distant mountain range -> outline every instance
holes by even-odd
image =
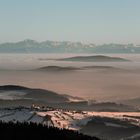
[[[60,42],[56,41],[49,41],[39,42],[32,40],[29,39],[14,43],[13,42],[9,43],[4,43],[0,44],[0,53],[140,53],[140,45],[128,44],[105,44],[101,45],[89,44],[84,44],[80,42],[74,42],[64,41]]]

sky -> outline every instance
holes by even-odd
[[[88,43],[102,44],[105,43],[131,43],[140,44],[140,0],[0,0],[0,43],[7,42],[14,42],[26,39],[31,39],[39,41],[49,40],[58,41],[78,41]]]

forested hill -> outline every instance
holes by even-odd
[[[32,123],[14,123],[10,122],[8,123],[0,122],[0,139],[7,140],[41,140],[99,140],[98,138],[87,136],[71,130],[61,129],[61,130],[57,128],[49,127],[40,124]]]

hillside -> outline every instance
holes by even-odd
[[[59,94],[55,92],[44,89],[31,88],[14,85],[3,85],[5,86],[0,86],[0,107],[5,107],[18,106],[20,105],[29,107],[30,106],[33,104],[35,104],[54,107],[56,108],[58,107],[63,109],[76,110],[95,111],[112,111],[110,112],[119,111],[139,111],[139,109],[135,107],[123,104],[119,104],[111,102],[91,102],[81,98],[72,96]]]
[[[119,102],[130,105],[137,106],[140,108],[140,97],[137,98],[129,99],[128,99],[121,101],[119,101]]]
[[[57,130],[61,129],[63,130],[67,129],[68,132],[70,132],[68,130],[72,130],[77,131],[90,136],[95,136],[101,138],[107,138],[110,140],[121,140],[125,138],[137,137],[139,136],[140,128],[140,112],[103,112],[83,111],[79,111],[73,110],[73,111],[66,109],[54,108],[46,106],[39,106],[34,104],[31,108],[24,107],[18,106],[20,107],[0,108],[0,121],[8,123],[8,122],[12,122],[14,123],[18,122],[22,123],[26,122],[27,123],[34,123],[41,124],[46,128],[47,126],[52,127],[58,128]],[[8,128],[12,128],[11,127],[6,125],[6,129],[0,122],[0,131],[5,130],[3,134],[5,134],[5,131],[9,133]],[[31,132],[33,131],[35,134],[43,136],[44,134],[40,135],[43,131],[38,130],[38,134],[33,128],[32,131],[26,127],[27,131],[28,129],[28,134],[32,134]],[[17,131],[13,128],[13,131],[9,130],[13,135],[15,131],[17,135],[18,134],[18,130]],[[26,130],[21,132],[26,134]],[[22,124],[23,129],[22,130],[25,128]],[[64,138],[67,140],[67,137]],[[54,136],[56,135],[54,132]],[[18,129],[21,130],[19,127]],[[47,131],[47,129],[44,130]],[[45,137],[47,133],[46,131],[46,133]],[[2,137],[2,132],[1,135]]]
[[[113,57],[101,55],[96,55],[94,56],[79,56],[67,58],[60,59],[58,60],[65,61],[74,61],[89,62],[126,62],[130,60],[128,60],[123,58],[117,57]]]
[[[100,140],[97,138],[88,136],[81,134],[78,133],[70,130],[66,130],[66,129],[61,130],[58,128],[48,127],[40,124],[32,123],[14,123],[10,122],[8,123],[0,122],[0,125],[1,139],[7,140],[11,139],[16,140],[28,140],[26,139],[35,140]]]
[[[34,70],[42,71],[53,72],[64,72],[71,71],[80,70],[80,68],[74,67],[70,67],[69,65],[69,67],[55,66],[45,66],[47,67],[42,67]]]
[[[16,100],[23,99],[21,100],[25,99],[25,101],[27,100],[31,100],[32,102],[35,101],[49,103],[56,103],[65,102],[69,101],[68,98],[64,97],[64,96],[52,91],[41,89],[36,89],[28,88],[20,86],[14,85],[3,85],[5,86],[0,86],[0,91],[1,99],[2,99],[6,100],[5,99],[9,100],[13,99]]]
[[[81,130],[82,133],[83,131],[83,133],[88,135],[95,136],[102,138],[106,138],[112,140],[121,140],[123,139],[128,140],[130,138],[132,140],[134,139],[132,138],[137,138],[137,140],[138,140],[139,137],[140,127],[134,125],[130,125],[129,121],[123,121],[115,118],[99,117],[94,117],[92,120],[87,123],[88,124],[84,126]]]

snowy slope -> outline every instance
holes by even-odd
[[[90,135],[97,136],[101,138],[105,136],[109,138],[113,136],[116,137],[118,136],[117,131],[119,131],[119,138],[117,138],[117,140],[124,140],[122,139],[125,135],[125,138],[132,139],[139,137],[140,127],[140,112],[101,112],[81,111],[72,111],[60,109],[56,109],[47,107],[34,106],[30,108],[21,107],[13,108],[1,108],[0,111],[0,121],[8,122],[11,121],[15,122],[19,121],[20,122],[33,122],[55,127],[62,128],[79,131],[85,134]],[[123,130],[127,134],[123,135]]]
[[[28,108],[20,107],[18,108],[4,108],[0,109],[0,120],[3,121],[14,121],[14,122],[18,121],[22,122],[25,121],[30,122],[35,122],[40,123],[49,124],[56,127],[63,128],[78,130],[79,130],[82,125],[86,125],[89,121],[98,116],[99,117],[116,118],[114,119],[124,120],[130,122],[130,124],[137,125],[135,126],[140,126],[140,112],[97,112],[79,111],[71,111],[59,109],[46,108],[44,111],[44,109],[36,108]],[[116,127],[121,127],[120,125],[116,124],[105,123],[107,124],[105,125],[110,125]]]

